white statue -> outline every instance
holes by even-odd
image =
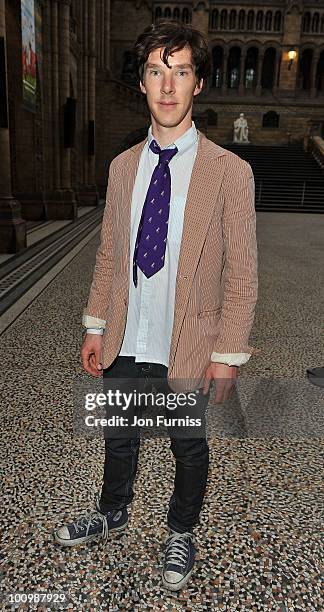
[[[244,113],[240,113],[240,115],[234,122],[234,133],[233,142],[242,144],[249,143],[248,136],[248,125],[247,121],[244,117]]]

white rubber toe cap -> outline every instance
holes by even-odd
[[[173,585],[180,583],[183,578],[183,577],[180,573],[173,571],[167,571],[164,573],[164,577],[165,581]]]
[[[56,531],[56,534],[60,540],[70,540],[70,534],[68,528],[65,526],[63,526]]]

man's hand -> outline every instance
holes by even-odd
[[[100,363],[102,347],[103,336],[98,334],[89,334],[88,332],[85,336],[81,349],[81,354],[82,362],[84,370],[93,376],[98,377],[102,376],[102,364]]]
[[[208,392],[211,380],[215,380],[215,392],[214,403],[223,403],[228,399],[235,385],[235,380],[238,375],[238,366],[229,366],[226,364],[211,362],[205,372],[205,382],[203,390],[204,396]]]

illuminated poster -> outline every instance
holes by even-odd
[[[35,35],[35,23],[34,0],[21,0],[21,13],[22,35],[22,63],[23,85],[23,99],[24,107],[29,110],[35,112],[36,110],[36,58]]]

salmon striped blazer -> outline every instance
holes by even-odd
[[[211,353],[258,353],[259,349],[249,346],[248,341],[253,322],[258,288],[257,265],[256,217],[254,201],[254,178],[250,165],[235,154],[214,143],[198,130],[198,149],[193,168],[186,202],[182,237],[176,281],[176,291],[174,309],[174,317],[168,368],[168,383],[175,391],[195,389],[203,384],[204,373],[210,362]],[[99,322],[106,326],[103,338],[102,363],[106,369],[119,354],[126,324],[130,275],[130,225],[132,193],[141,153],[147,139],[116,156],[110,165],[105,208],[101,231],[101,235],[89,297],[83,319],[85,325],[90,327]]]

